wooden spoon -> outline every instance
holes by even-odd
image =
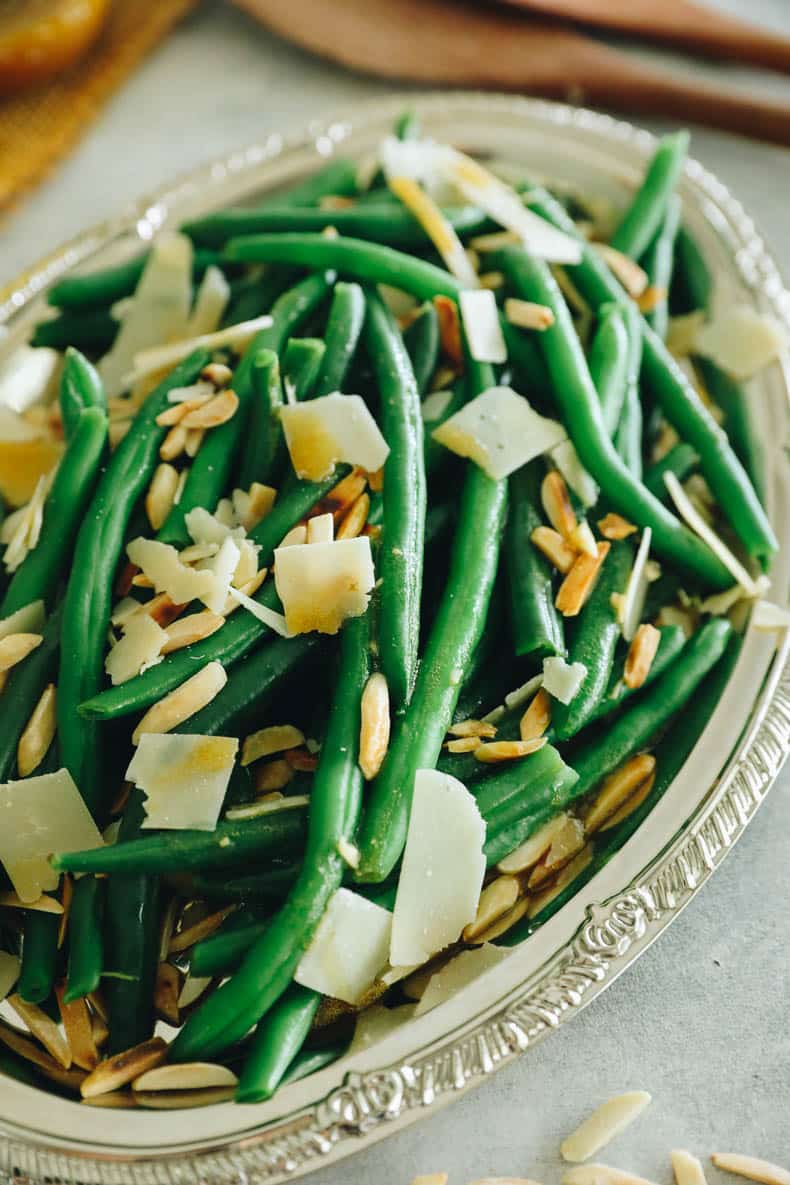
[[[506,0],[506,2],[542,15],[631,34],[649,41],[659,40],[715,57],[728,58],[790,73],[790,38],[761,29],[749,23],[687,0]]]
[[[529,18],[506,10],[444,0],[335,0],[330,4],[322,0],[234,0],[277,33],[307,49],[356,70],[395,79],[516,91],[589,102],[631,113],[669,116],[683,122],[692,121],[790,146],[790,106],[735,93],[723,93],[687,78],[663,75],[626,56],[560,24]]]

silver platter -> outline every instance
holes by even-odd
[[[0,1177],[121,1185],[246,1181],[277,1182],[345,1156],[443,1106],[540,1041],[589,1003],[653,942],[707,880],[749,823],[782,766],[790,746],[790,671],[788,638],[749,631],[732,680],[681,773],[646,822],[615,857],[546,925],[459,995],[370,1048],[278,1093],[274,1101],[258,1106],[219,1105],[195,1111],[105,1111],[78,1105],[0,1077]],[[231,203],[250,201],[309,172],[333,153],[369,157],[404,105],[402,97],[364,107],[361,114],[313,125],[297,140],[275,136],[205,167],[132,206],[122,217],[93,228],[53,253],[0,292],[0,354],[22,339],[43,313],[45,287],[73,268],[91,269],[122,260],[166,226]],[[524,164],[531,175],[540,174],[622,203],[639,177],[655,143],[645,131],[584,109],[497,95],[433,94],[410,98],[428,134],[481,154]],[[690,160],[681,185],[685,222],[697,237],[712,271],[748,302],[790,324],[790,298],[752,220],[722,184],[699,164]],[[753,413],[763,446],[768,509],[780,535],[781,548],[772,572],[772,599],[785,604],[790,562],[787,442],[789,371],[778,363],[752,383]]]

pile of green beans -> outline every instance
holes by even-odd
[[[767,565],[775,548],[773,532],[747,472],[759,474],[759,453],[738,384],[702,357],[693,361],[724,418],[724,431],[696,395],[664,344],[679,290],[690,308],[707,308],[711,277],[686,228],[678,192],[689,137],[683,132],[661,141],[609,244],[643,268],[649,285],[645,317],[556,197],[532,187],[517,198],[581,243],[581,260],[566,271],[592,312],[579,330],[551,265],[513,242],[483,256],[508,357],[494,364],[476,357],[460,309],[461,281],[442,266],[428,230],[389,190],[382,170],[362,189],[353,162],[338,160],[256,208],[219,211],[182,226],[195,245],[193,288],[211,264],[223,270],[231,289],[225,325],[270,312],[272,321],[243,350],[195,351],[153,385],[107,401],[97,367],[147,266],[148,253],[102,272],[62,278],[48,292],[59,314],[35,328],[32,343],[65,351],[59,392],[64,451],[44,504],[39,537],[3,587],[0,621],[43,601],[41,642],[8,672],[0,699],[0,787],[26,769],[20,745],[47,684],[56,684],[56,729],[31,776],[66,768],[108,842],[50,856],[68,918],[28,909],[0,919],[0,949],[21,951],[20,996],[48,1011],[83,1000],[109,1018],[108,1054],[126,1051],[152,1037],[158,1012],[172,1021],[168,982],[213,980],[195,1004],[181,1010],[167,1056],[172,1062],[221,1061],[238,1072],[237,1100],[254,1103],[340,1057],[350,1041],[353,1009],[345,1005],[326,1036],[315,1036],[332,1007],[295,977],[333,896],[342,887],[393,911],[418,771],[435,769],[467,787],[485,828],[483,855],[491,881],[509,867],[499,862],[569,813],[590,862],[566,884],[547,859],[518,872],[523,919],[500,936],[509,945],[544,923],[631,837],[685,762],[731,674],[741,639],[730,619],[702,612],[704,598],[734,583],[725,563],[671,510],[664,477],[703,475],[715,499],[714,522],[733,528],[753,564]],[[210,563],[219,543],[195,555],[186,516],[198,508],[257,549],[253,607],[225,605],[218,627],[110,686],[104,670],[117,601],[130,596],[164,628],[206,607],[174,604],[125,562],[128,542],[141,535],[192,555],[181,562]],[[142,715],[214,662],[225,670],[222,689],[171,726],[181,736],[237,738],[240,748],[214,829],[148,829],[144,791],[124,782]],[[331,514],[337,536],[368,535],[376,578],[365,612],[345,620],[337,637],[283,630],[275,578],[281,543],[309,537],[305,523]],[[588,478],[552,450],[501,478],[443,448],[432,432],[472,400],[503,384],[561,423]],[[350,455],[319,482],[298,479],[279,416],[285,403],[324,399],[336,392],[361,395],[389,449],[381,471],[368,474]],[[233,416],[203,433],[194,455],[171,457],[178,492],[157,520],[147,499],[182,389],[220,372],[239,400]],[[607,780],[644,753],[655,756],[654,780],[612,810],[611,828],[595,831],[589,811]],[[443,216],[461,242],[502,228],[475,206],[449,202]],[[637,548],[648,527],[652,535],[650,586],[630,602]],[[369,698],[386,688],[378,762],[369,762]],[[508,297],[543,307],[549,324],[538,331],[515,326]],[[237,526],[251,491],[272,501],[260,520]],[[261,758],[252,733],[292,724]],[[551,681],[564,662],[580,676],[569,692]],[[417,121],[407,112],[394,129],[400,140],[419,136]],[[386,1004],[404,1002],[403,986],[377,983]],[[633,675],[640,644],[652,647],[646,669]],[[120,440],[112,425],[120,414],[130,425]],[[173,942],[198,918],[192,942]],[[0,1072],[22,1073],[13,1058]]]

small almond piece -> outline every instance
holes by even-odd
[[[226,386],[231,379],[232,375],[232,369],[223,363],[212,362],[202,369],[200,377],[209,382],[218,389]]]
[[[650,754],[644,753],[632,757],[604,779],[600,792],[585,813],[584,822],[585,829],[588,835],[592,834],[641,787],[642,783],[653,774],[656,763],[655,757]]]
[[[33,902],[23,902],[14,891],[5,891],[0,891],[0,907],[17,908],[60,915],[64,913],[62,903],[56,898],[49,895],[43,894]]]
[[[18,742],[17,755],[18,775],[23,778],[29,776],[39,765],[46,755],[56,731],[56,686],[50,682],[44,690]]]
[[[618,514],[611,512],[598,521],[597,526],[602,536],[611,541],[617,541],[622,540],[637,532],[637,527]]]
[[[159,962],[154,990],[154,1006],[156,1014],[174,1027],[178,1026],[181,1022],[178,1001],[183,984],[183,973],[175,966],[168,962]]]
[[[624,666],[624,681],[627,687],[633,690],[642,686],[648,675],[660,643],[661,637],[660,632],[654,625],[643,623],[638,628],[631,642]]]
[[[593,558],[585,553],[579,554],[572,567],[561,584],[555,599],[555,607],[566,617],[577,616],[587,601],[597,580],[611,545],[607,542],[598,542],[597,547],[597,556]]]
[[[269,726],[248,735],[243,742],[241,758],[241,765],[246,766],[265,757],[301,746],[305,741],[304,733],[291,724]]]
[[[181,455],[185,448],[187,437],[187,431],[182,422],[169,429],[159,449],[159,455],[162,461],[169,462]]]
[[[516,298],[509,298],[505,300],[504,309],[506,319],[512,325],[529,330],[544,331],[554,325],[555,317],[551,308],[540,304]]]
[[[467,942],[477,942],[480,934],[486,932],[494,923],[514,906],[520,894],[520,886],[517,878],[509,876],[499,876],[483,888],[479,900],[476,918],[464,928],[462,937]]]
[[[198,453],[204,439],[205,433],[205,429],[191,429],[187,431],[184,447],[184,454],[190,458],[194,458]]]
[[[0,640],[0,673],[8,671],[22,661],[34,650],[40,645],[43,639],[42,635],[34,633],[18,633],[8,635]]]
[[[367,681],[361,700],[361,712],[359,758],[359,765],[366,780],[372,780],[379,772],[388,748],[390,736],[390,708],[388,684],[385,676],[379,672],[374,672]]]
[[[509,930],[527,914],[530,899],[522,896],[509,910],[498,918],[486,929],[478,934],[475,940],[476,944],[485,944],[493,941]]]
[[[595,559],[597,554],[597,546],[595,538],[589,525],[584,518],[577,525],[569,538],[568,542],[577,552],[586,554]]]
[[[591,863],[593,855],[593,844],[587,844],[570,863],[566,864],[554,882],[535,895],[528,898],[528,915],[531,919],[538,914],[572,883],[587,867]],[[568,1178],[564,1177],[563,1182]]]
[[[480,743],[480,738],[476,736],[467,736],[453,739],[444,743],[444,748],[447,752],[456,754],[474,752],[478,747]]]
[[[502,873],[515,874],[526,871],[535,865],[549,850],[556,837],[566,824],[570,816],[565,813],[561,813],[548,821],[519,846],[497,863],[497,870]]]
[[[142,1074],[132,1082],[132,1090],[137,1091],[188,1091],[220,1086],[237,1086],[238,1077],[227,1066],[204,1062],[161,1065]]]
[[[532,532],[530,538],[532,543],[563,576],[569,572],[577,558],[577,553],[563,538],[559,533],[552,528],[544,526],[538,526]]]
[[[676,1149],[671,1152],[671,1161],[676,1185],[707,1185],[704,1169],[700,1160],[688,1151],[681,1149]]]
[[[474,751],[474,755],[477,760],[486,763],[495,763],[529,756],[543,747],[546,743],[546,737],[537,737],[530,740],[493,741],[478,746]]]
[[[72,1064],[72,1053],[66,1040],[61,1033],[57,1025],[38,1005],[24,1001],[17,992],[7,997],[7,1002],[26,1025],[32,1034],[44,1047],[47,1051],[64,1069],[68,1070]]]
[[[90,1014],[84,996],[67,1004],[64,1000],[65,984],[58,984],[55,990],[61,1018],[74,1063],[85,1071],[92,1071],[99,1062],[99,1056],[94,1037]]]
[[[611,830],[638,809],[650,794],[655,783],[655,770],[630,797],[626,799],[622,806],[603,823],[599,829],[600,833]]]
[[[160,1037],[155,1037],[132,1048],[117,1054],[102,1062],[81,1084],[81,1093],[84,1098],[90,1098],[116,1090],[128,1084],[149,1070],[162,1064],[167,1055],[168,1044]]]
[[[747,1155],[731,1153],[715,1153],[710,1157],[714,1166],[725,1171],[768,1185],[790,1185],[790,1172],[782,1167],[767,1161]]]
[[[496,735],[497,729],[493,724],[484,721],[473,719],[468,719],[451,725],[447,733],[452,736],[461,738],[468,737],[479,737],[492,738]]]
[[[535,695],[521,718],[519,728],[521,741],[530,741],[543,736],[551,721],[551,696],[541,687]]]
[[[631,297],[636,299],[642,296],[648,285],[648,276],[644,269],[628,256],[608,244],[595,243],[594,247]]]
[[[227,675],[220,662],[214,661],[209,663],[198,672],[147,710],[132,734],[132,744],[137,745],[141,736],[145,733],[166,733],[171,731],[213,700],[227,682]]]
[[[554,836],[550,847],[543,859],[534,868],[528,880],[529,891],[534,892],[540,889],[574,858],[583,849],[585,842],[585,831],[579,819],[569,815],[564,825]]]
[[[154,531],[158,531],[165,521],[173,506],[179,481],[179,472],[171,465],[163,461],[155,471],[145,498],[145,509],[150,525]]]
[[[287,760],[281,758],[266,763],[255,770],[255,789],[257,794],[263,794],[283,789],[293,779],[295,771]]]
[[[366,493],[362,493],[352,505],[339,525],[335,536],[337,540],[356,538],[361,534],[366,524],[370,507],[370,496]]]
[[[168,640],[162,647],[160,653],[164,655],[193,644],[210,636],[224,625],[225,618],[208,610],[204,610],[184,617],[174,621],[167,629]]]
[[[204,404],[191,410],[186,414],[181,422],[181,426],[188,430],[197,429],[203,430],[216,427],[230,420],[237,411],[239,404],[238,397],[232,389],[226,389],[215,396]]]
[[[464,355],[458,307],[455,301],[448,297],[440,295],[434,297],[433,302],[437,314],[439,325],[440,342],[443,353],[451,364],[461,371],[464,365]]]
[[[541,499],[544,510],[551,525],[564,539],[569,540],[577,526],[577,520],[570,499],[566,483],[562,476],[556,469],[546,474],[541,485]]]
[[[227,917],[235,911],[235,906],[229,906],[203,917],[199,921],[172,935],[168,947],[168,956],[186,950],[197,942],[207,937],[216,931]]]
[[[570,1135],[561,1144],[560,1151],[564,1160],[575,1163],[586,1160],[597,1152],[623,1131],[651,1103],[651,1096],[645,1091],[633,1091],[613,1098],[596,1108],[588,1118]]]

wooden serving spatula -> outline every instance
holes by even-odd
[[[659,40],[703,54],[783,71],[790,72],[790,38],[766,31],[707,6],[684,0],[505,0],[507,2],[539,15],[590,26],[611,29],[638,37],[648,42]]]
[[[624,112],[667,116],[683,122],[695,122],[790,146],[790,105],[762,100],[748,95],[721,91],[690,79],[661,73],[562,24],[531,17],[508,9],[442,0],[288,0],[234,0],[282,37],[354,70],[395,79],[447,85],[501,89],[586,102]]]

